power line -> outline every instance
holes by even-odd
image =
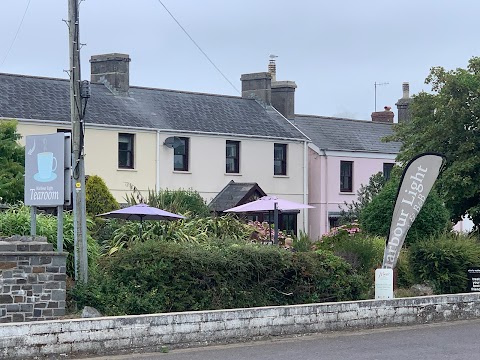
[[[157,0],[164,8],[172,18],[188,37],[199,50],[214,67],[222,76],[237,92],[237,93],[241,93],[240,92],[234,85],[223,73],[208,56],[196,42],[190,35],[186,30],[174,16],[168,9],[161,0]]]
[[[27,12],[30,5],[31,0],[29,0],[27,4],[26,8],[20,23],[18,27],[14,37],[7,52],[0,65],[0,69],[3,66],[16,40],[23,23]]]

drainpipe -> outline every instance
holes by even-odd
[[[325,234],[328,230],[328,204],[329,206],[328,197],[328,157],[325,149],[323,150],[323,154],[325,157],[325,187],[324,185],[325,191],[325,217],[324,215],[325,223]],[[320,234],[320,236],[322,235],[324,234]]]
[[[156,192],[157,194],[160,190],[160,132],[158,129],[156,132],[156,186]]]
[[[306,140],[304,143],[304,148],[303,175],[303,202],[304,204],[308,204],[308,194],[307,196],[308,190],[308,146]],[[308,224],[308,209],[304,210],[303,222],[304,232],[309,233]]]

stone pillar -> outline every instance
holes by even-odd
[[[53,245],[47,242],[46,237],[14,236],[12,237],[0,237],[0,323],[46,320],[52,320],[65,315],[66,295],[66,252],[60,253],[53,251]]]

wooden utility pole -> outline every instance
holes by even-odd
[[[70,63],[70,98],[71,112],[72,134],[72,159],[73,181],[73,200],[74,222],[75,264],[75,279],[86,283],[88,279],[87,245],[86,236],[86,216],[85,189],[84,146],[84,127],[82,119],[82,99],[80,95],[81,80],[80,61],[79,24],[78,0],[68,0],[68,16]]]

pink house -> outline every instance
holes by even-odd
[[[368,184],[369,179],[374,173],[382,172],[388,177],[400,147],[399,143],[392,142],[388,143],[382,142],[382,138],[392,133],[393,114],[388,107],[386,111],[372,113],[372,121],[366,121],[317,116],[301,115],[295,115],[295,124],[313,141],[309,146],[308,156],[309,178],[309,204],[316,207],[309,210],[309,235],[312,240],[316,240],[324,234],[328,232],[331,227],[336,226],[341,209],[345,202],[349,203],[357,199],[357,192],[362,184]]]
[[[341,209],[345,202],[349,203],[357,199],[357,192],[362,184],[368,184],[369,179],[374,173],[383,172],[387,178],[402,144],[395,142],[385,143],[381,139],[392,134],[392,129],[394,114],[389,107],[385,107],[385,111],[376,112],[372,113],[372,121],[366,121],[310,115],[295,114],[294,102],[296,84],[292,81],[276,81],[276,61],[271,60],[268,69],[272,76],[271,92],[276,94],[274,102],[272,97],[272,105],[304,133],[311,141],[308,147],[308,203],[316,208],[308,210],[308,235],[313,240],[317,240],[337,224]],[[408,83],[403,83],[403,97],[396,102],[398,112],[399,122],[408,121],[409,113],[408,107],[411,101]]]

